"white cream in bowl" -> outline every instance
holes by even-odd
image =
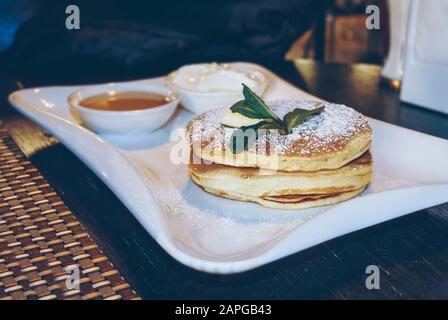
[[[179,91],[182,105],[189,110],[195,113],[201,113],[211,109],[222,107],[228,107],[239,100],[243,99],[242,90],[242,83],[246,84],[249,88],[259,95],[262,95],[267,85],[267,80],[265,75],[261,72],[252,68],[223,64],[211,63],[209,64],[196,64],[184,66],[167,76],[166,80],[166,84],[170,87]]]

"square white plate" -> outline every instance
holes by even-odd
[[[185,165],[172,164],[169,156],[171,147],[170,134],[174,129],[184,127],[193,114],[180,109],[167,125],[147,137],[130,136],[119,138],[101,137],[82,127],[73,116],[67,101],[68,95],[80,87],[68,87],[51,87],[21,90],[10,94],[10,102],[19,111],[39,124],[54,135],[87,165],[110,188],[151,235],[173,258],[197,270],[214,273],[234,273],[252,269],[336,237],[410,213],[448,201],[448,141],[375,120],[369,119],[374,131],[372,151],[374,159],[374,176],[371,185],[361,196],[336,205],[297,211],[284,211],[264,208],[256,204],[240,202],[217,197],[204,192],[189,179]],[[271,83],[264,97],[268,99],[310,99],[314,98],[261,67],[256,65],[270,77]],[[145,83],[163,83],[163,78],[137,81]]]

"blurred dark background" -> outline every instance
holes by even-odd
[[[377,31],[368,31],[364,26],[366,5],[373,3],[381,6],[382,14],[386,11],[385,1],[341,0],[239,0],[216,1],[206,0],[128,1],[100,0],[93,1],[37,0],[0,0],[0,68],[2,72],[18,74],[23,78],[27,75],[43,72],[49,77],[54,73],[71,73],[75,82],[87,72],[92,82],[104,79],[117,80],[162,75],[186,63],[220,61],[249,61],[258,63],[275,70],[283,67],[288,59],[304,58],[340,62],[364,62],[381,64],[387,51],[387,27]],[[80,10],[80,30],[68,30],[65,25],[66,15],[65,10],[69,4],[76,4]]]

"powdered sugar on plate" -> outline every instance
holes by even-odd
[[[174,171],[161,173],[147,165],[142,166],[135,162],[135,164],[143,174],[142,178],[157,200],[165,221],[167,230],[170,234],[178,248],[191,255],[216,261],[236,261],[240,259],[258,255],[266,251],[294,230],[313,217],[323,209],[314,210],[293,214],[284,214],[268,209],[261,208],[249,210],[251,204],[224,199],[218,199],[226,203],[216,206],[216,196],[205,193],[189,180],[186,165],[178,166]],[[205,208],[197,203],[207,204],[210,200],[214,205],[209,205]]]

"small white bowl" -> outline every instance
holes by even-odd
[[[79,117],[82,124],[86,127],[98,133],[111,134],[134,134],[149,133],[159,128],[167,122],[173,114],[179,102],[179,95],[163,85],[128,83],[110,83],[112,84],[90,86],[73,93],[68,97],[68,102],[74,109]],[[84,107],[80,105],[81,101],[89,97],[108,93],[111,92],[146,92],[159,94],[165,96],[170,100],[165,104],[157,107],[140,110],[120,111],[98,110]]]
[[[166,85],[174,90],[178,91],[180,94],[181,105],[194,113],[199,114],[209,110],[221,107],[229,107],[238,101],[244,99],[242,92],[242,85],[240,91],[230,91],[210,92],[198,91],[181,87],[174,84],[174,78],[176,74],[176,70],[167,76],[165,80]],[[257,70],[249,69],[246,71],[257,79],[257,85],[249,88],[261,97],[267,86],[267,78],[263,73]]]

